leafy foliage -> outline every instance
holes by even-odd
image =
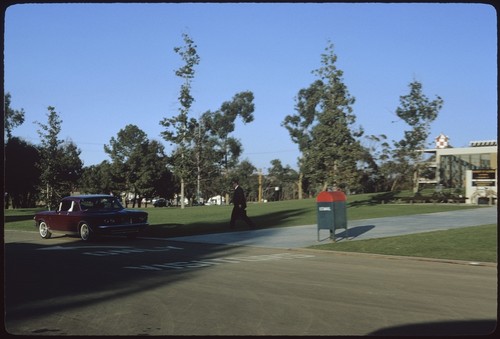
[[[112,187],[104,187],[121,192],[129,192],[134,193],[133,206],[135,206],[136,198],[141,197],[152,197],[160,194],[164,196],[171,195],[168,190],[162,183],[164,179],[166,185],[171,184],[171,180],[170,173],[167,168],[167,159],[164,153],[164,148],[159,142],[154,140],[150,141],[145,133],[135,125],[129,124],[123,129],[119,131],[116,138],[112,137],[109,145],[105,145],[103,150],[110,155],[112,161],[110,165],[103,163],[101,169],[92,169],[101,175],[102,184],[109,183],[110,178],[112,183],[119,184]]]
[[[288,165],[284,167],[279,159],[275,159],[270,162],[272,166],[269,170],[268,176],[265,181],[264,198],[269,201],[288,200],[293,199],[298,197],[298,184],[299,174]]]
[[[244,146],[234,135],[237,120],[246,124],[254,121],[254,94],[250,91],[240,91],[214,111],[206,111],[196,119],[189,116],[195,99],[190,90],[200,60],[194,40],[187,34],[182,34],[184,45],[172,49],[182,60],[182,65],[173,72],[182,80],[178,96],[179,106],[177,115],[164,118],[159,123],[165,128],[161,133],[163,139],[176,147],[167,157],[160,142],[148,139],[146,134],[135,125],[127,125],[104,147],[111,160],[82,169],[80,151],[73,142],[58,139],[62,122],[54,107],[48,107],[48,123],[44,124],[38,122],[41,145],[34,147],[12,136],[12,130],[24,122],[24,109],[15,110],[10,107],[11,97],[9,93],[5,93],[5,134],[7,138],[5,150],[6,172],[6,189],[16,206],[33,205],[38,196],[52,207],[61,196],[76,190],[89,193],[132,192],[137,196],[173,198],[174,194],[179,192],[191,201],[229,193],[231,189],[229,182],[231,177],[238,176],[252,201],[258,199],[259,184],[256,169],[248,159],[240,161]],[[272,161],[268,176],[263,178],[264,199],[271,200],[302,198],[302,188],[310,198],[328,187],[338,187],[357,192],[378,192],[411,188],[417,172],[430,178],[436,173],[420,171],[419,164],[422,149],[429,135],[430,125],[437,117],[444,101],[439,97],[430,101],[423,93],[422,84],[415,80],[409,84],[409,94],[400,97],[400,104],[394,113],[410,127],[399,141],[393,141],[392,149],[385,134],[366,136],[362,145],[360,139],[364,134],[362,128],[355,129],[356,117],[352,108],[355,102],[343,80],[343,71],[338,68],[333,44],[329,42],[321,58],[321,66],[311,72],[316,77],[310,85],[298,91],[295,101],[295,113],[285,117],[282,124],[288,131],[292,141],[298,145],[301,153],[298,173],[288,166],[284,167],[278,159]],[[24,181],[16,180],[19,173],[23,173]]]
[[[181,47],[175,47],[174,51],[180,55],[185,64],[175,71],[175,75],[183,79],[180,91],[179,98],[180,107],[178,115],[170,118],[165,118],[159,123],[166,128],[162,133],[164,139],[177,145],[182,153],[194,136],[196,124],[196,119],[189,119],[188,115],[191,107],[195,99],[191,94],[191,82],[195,74],[194,66],[198,65],[200,59],[196,50],[197,47],[192,39],[187,34],[183,34],[183,37],[185,45]],[[182,157],[178,164],[180,177],[182,177],[188,169],[183,162]]]
[[[61,128],[62,121],[53,106],[48,106],[48,120],[47,124],[36,122],[40,128],[38,131],[41,141],[40,150],[40,156],[41,160],[38,165],[41,171],[40,179],[41,183],[41,189],[45,191],[45,201],[49,209],[55,207],[61,198],[69,194],[76,188],[76,184],[82,173],[83,164],[79,156],[81,152],[72,141],[63,141],[58,138]]]
[[[338,57],[334,53],[334,45],[330,43],[321,57],[322,67],[312,72],[319,78],[307,88],[298,91],[296,107],[297,114],[286,116],[282,125],[288,130],[293,142],[297,143],[302,154],[300,163],[301,170],[314,186],[324,189],[329,186],[355,185],[358,179],[357,162],[362,152],[362,148],[357,138],[363,134],[362,129],[355,131],[350,128],[355,122],[356,118],[351,107],[356,100],[349,93],[347,88],[342,79],[343,72],[335,66]]]
[[[175,151],[181,156],[174,157],[174,171],[180,179],[181,183],[181,206],[184,207],[184,196],[185,198],[184,185],[185,179],[190,171],[190,160],[186,155],[190,142],[194,139],[194,135],[196,127],[196,120],[188,117],[190,109],[195,99],[191,94],[191,83],[195,73],[194,67],[199,64],[200,58],[197,53],[196,46],[190,35],[183,33],[184,46],[174,48],[174,52],[179,54],[184,62],[182,66],[175,71],[175,75],[184,80],[181,86],[179,97],[180,106],[178,115],[171,118],[165,118],[159,123],[167,129],[161,133],[164,139],[177,145],[178,150]]]
[[[392,190],[399,188],[408,188],[415,185],[413,181],[414,175],[418,170],[418,164],[421,159],[421,149],[425,148],[425,144],[430,132],[430,125],[437,117],[443,105],[443,100],[437,95],[435,100],[431,101],[422,93],[422,85],[419,81],[414,81],[409,84],[410,92],[408,95],[400,96],[400,105],[396,110],[396,115],[409,125],[411,130],[404,131],[404,138],[399,141],[394,143],[395,148],[392,154],[394,172],[399,172],[393,184]]]
[[[40,169],[38,165],[40,158],[39,150],[34,146],[16,137],[10,138],[5,146],[5,191],[12,202],[12,208],[18,208],[35,207],[38,196],[37,188],[40,183]],[[5,202],[8,203],[9,199]]]
[[[12,130],[20,125],[24,123],[24,117],[25,113],[23,109],[15,110],[10,107],[11,101],[11,94],[7,92],[4,96],[4,106],[5,110],[4,121],[4,127],[6,134],[8,140],[12,137]]]

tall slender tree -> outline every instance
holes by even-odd
[[[399,173],[394,181],[392,190],[396,189],[399,185],[410,184],[416,192],[418,187],[416,178],[419,168],[419,163],[422,155],[421,151],[425,146],[430,133],[430,125],[437,117],[444,103],[443,99],[437,95],[431,102],[423,92],[421,83],[417,81],[409,83],[410,93],[400,97],[400,104],[396,111],[397,116],[411,127],[411,129],[404,131],[404,138],[394,143],[393,157],[394,163]]]
[[[292,141],[297,143],[302,154],[300,161],[301,169],[305,177],[321,189],[325,189],[329,186],[356,185],[358,178],[357,163],[362,152],[362,148],[357,138],[363,134],[362,128],[356,131],[351,128],[356,119],[352,107],[356,99],[351,96],[343,80],[343,71],[336,67],[337,57],[334,53],[334,45],[330,42],[321,56],[322,67],[311,72],[319,78],[308,87],[299,91],[296,101],[296,114],[286,116],[282,125],[289,131]]]
[[[40,152],[40,159],[39,167],[41,171],[40,179],[42,184],[41,190],[45,192],[46,203],[49,209],[57,206],[57,202],[64,196],[70,194],[74,188],[82,173],[83,164],[79,156],[81,152],[72,141],[64,141],[58,138],[61,129],[62,121],[59,116],[54,107],[48,106],[48,120],[47,124],[35,122],[41,128],[37,131],[41,139]]]
[[[183,82],[180,89],[179,100],[180,106],[178,115],[171,118],[165,118],[159,123],[166,128],[162,133],[163,138],[167,141],[174,143],[177,147],[177,153],[181,156],[175,157],[174,173],[180,178],[181,186],[181,208],[184,208],[184,201],[185,179],[190,170],[189,161],[190,161],[186,155],[190,143],[193,139],[196,132],[196,119],[189,118],[190,109],[195,100],[191,93],[191,86],[195,73],[195,66],[199,64],[200,58],[197,53],[197,47],[193,40],[188,34],[183,33],[184,46],[174,48],[174,52],[180,55],[184,63],[180,68],[175,71],[175,75],[181,78]]]

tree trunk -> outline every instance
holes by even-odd
[[[396,177],[392,184],[391,188],[391,192],[394,192],[396,189],[398,182],[399,177]]]
[[[181,178],[181,194],[180,192],[181,198],[181,209],[184,209],[185,208],[184,195],[184,180],[185,179]]]
[[[303,196],[302,198],[303,193],[302,190],[302,185],[303,173],[301,173],[303,172],[299,173],[298,190],[298,199],[301,200],[302,200]]]

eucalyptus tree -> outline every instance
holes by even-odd
[[[175,71],[175,75],[179,77],[183,80],[178,98],[180,106],[178,115],[170,118],[164,118],[159,123],[166,128],[162,133],[164,139],[176,145],[177,148],[176,153],[180,155],[175,157],[174,172],[180,179],[181,187],[181,208],[184,208],[184,202],[185,178],[191,170],[190,161],[186,155],[187,150],[188,150],[196,132],[196,119],[189,118],[191,107],[195,100],[191,93],[191,84],[195,74],[195,66],[199,64],[200,58],[197,53],[197,47],[193,40],[188,34],[183,33],[184,46],[174,48],[174,52],[180,55],[184,63],[182,66]]]
[[[300,169],[308,180],[323,190],[330,186],[355,185],[360,177],[356,166],[363,149],[357,139],[364,133],[361,128],[356,131],[352,129],[356,119],[352,106],[355,102],[355,98],[351,96],[343,80],[343,71],[336,67],[337,57],[334,53],[334,45],[330,42],[321,56],[322,66],[312,72],[318,78],[308,87],[300,90],[296,98],[295,114],[286,116],[282,124],[288,131],[293,142],[297,143],[301,152]]]
[[[209,155],[209,159],[212,161],[211,168],[214,165],[218,167],[223,178],[221,189],[227,193],[227,188],[229,184],[229,177],[239,161],[239,158],[243,150],[240,140],[231,135],[235,130],[235,124],[238,117],[245,124],[252,122],[254,119],[253,113],[255,108],[253,101],[255,97],[251,91],[244,91],[234,95],[230,101],[223,102],[220,108],[214,112],[208,111],[203,114],[200,119],[202,121],[206,131],[210,135],[206,142],[211,146],[204,148]]]

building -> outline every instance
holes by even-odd
[[[450,145],[448,136],[441,134],[435,139],[436,144],[436,148],[422,151],[428,155],[428,159],[425,163],[426,166],[425,175],[420,177],[418,183],[420,185],[434,185],[436,189],[447,188],[460,190],[465,193],[466,202],[473,204],[480,204],[484,203],[495,204],[497,196],[497,140],[483,141],[474,141],[470,142],[469,147],[459,148],[455,148]]]

